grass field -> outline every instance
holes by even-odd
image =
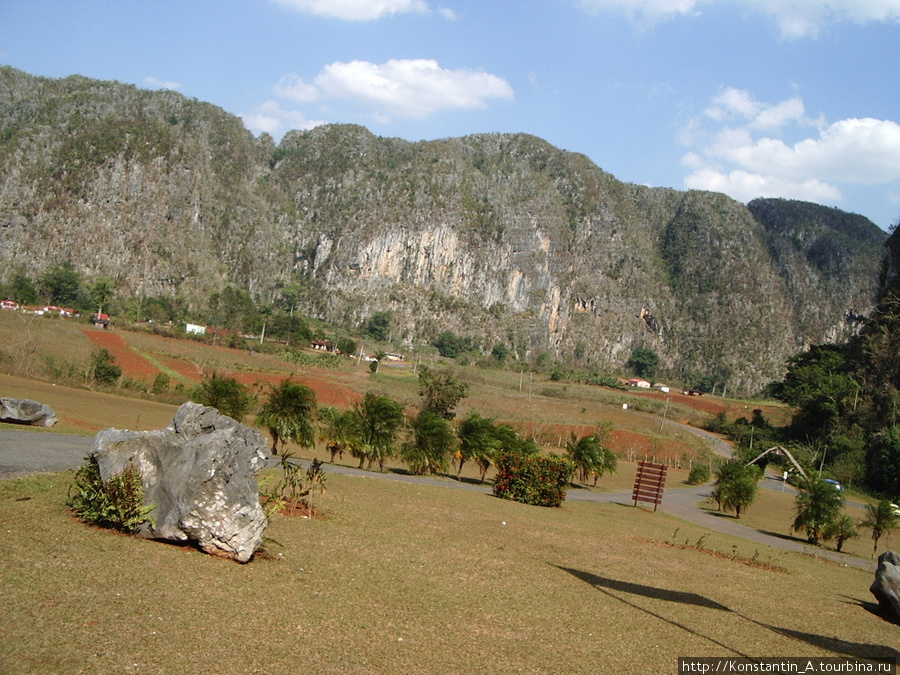
[[[677,656],[900,656],[900,626],[880,617],[869,592],[872,573],[714,533],[664,514],[622,504],[567,501],[559,510],[531,507],[468,491],[335,474],[327,469],[327,490],[317,504],[327,517],[313,520],[275,515],[264,554],[245,566],[214,559],[191,548],[146,541],[88,527],[74,520],[64,506],[72,474],[50,474],[0,481],[0,540],[5,545],[0,570],[0,673],[224,672],[292,673],[301,670],[332,673],[675,673]],[[658,435],[659,418],[629,414],[600,390],[544,382],[530,391],[515,373],[465,370],[473,391],[466,404],[498,418],[538,424],[550,435],[604,418],[612,419],[625,443],[649,437],[661,453],[678,438]],[[165,359],[219,368],[251,374],[288,374],[358,394],[372,387],[413,405],[416,378],[404,370],[387,370],[375,377],[349,367],[333,373],[287,368],[275,358],[126,333],[124,341],[151,363]],[[106,426],[147,430],[168,425],[176,407],[168,403],[62,386],[14,375],[2,375],[0,394],[41,399],[58,409],[60,432],[90,434]],[[45,348],[56,345],[59,362],[89,356],[92,346],[80,327],[57,321],[28,328]],[[792,514],[791,496],[763,490],[741,522],[786,537]],[[601,479],[599,490],[628,490],[634,464],[622,459],[618,475]],[[848,543],[846,550],[869,557],[870,539]],[[21,333],[0,322],[0,337],[27,342]],[[672,472],[670,488],[682,484],[685,472]],[[733,414],[743,403],[727,402]]]
[[[69,476],[56,474],[0,482],[0,528],[4,542],[0,671],[7,673],[58,672],[297,672],[456,673],[460,672],[621,673],[675,672],[676,656],[898,656],[900,628],[875,614],[869,589],[871,574],[798,555],[776,552],[705,531],[664,515],[617,504],[566,503],[559,510],[531,507],[464,491],[330,474],[320,504],[328,518],[311,520],[276,516],[270,525],[267,555],[245,566],[214,559],[194,549],[144,541],[75,523],[64,507]],[[702,551],[671,546],[682,541],[701,542]]]

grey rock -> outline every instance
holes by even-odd
[[[900,555],[892,551],[887,551],[879,556],[875,579],[870,590],[876,598],[883,611],[889,612],[892,610],[898,620],[900,617]]]
[[[155,504],[151,523],[145,523],[136,534],[148,538],[175,541],[195,541],[207,553],[246,563],[261,544],[268,523],[259,501],[256,474],[269,457],[265,442],[260,434],[211,408],[188,402],[179,408],[170,426],[163,430],[140,432],[105,428],[96,436],[92,452],[97,455],[101,476],[104,481],[133,464],[140,472],[145,494],[145,504]]]
[[[0,398],[0,421],[8,423],[50,427],[58,421],[57,415],[50,406],[29,399],[7,398]]]

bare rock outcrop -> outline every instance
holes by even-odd
[[[170,426],[163,430],[140,432],[105,428],[96,437],[93,448],[104,482],[133,464],[141,475],[146,504],[155,504],[151,522],[143,525],[136,534],[149,538],[174,541],[194,541],[207,553],[246,563],[262,543],[267,520],[259,502],[256,474],[269,457],[265,442],[257,431],[243,425],[211,408],[188,402],[179,408]]]
[[[9,398],[0,398],[0,422],[50,427],[58,421],[58,417],[52,408],[48,405],[27,399]]]
[[[875,596],[882,610],[887,613],[893,612],[896,619],[900,620],[900,555],[892,551],[887,551],[879,556],[875,579],[869,591]]]

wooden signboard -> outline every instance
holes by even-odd
[[[640,502],[653,503],[655,512],[662,500],[667,470],[666,466],[643,461],[639,464],[633,491],[634,507]]]

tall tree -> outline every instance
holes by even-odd
[[[63,261],[48,268],[40,281],[40,288],[42,292],[51,303],[62,305],[73,305],[78,301],[81,279],[73,264],[69,261]]]
[[[383,471],[384,460],[395,453],[399,435],[405,421],[403,410],[399,403],[387,396],[367,392],[362,400],[354,407],[354,427],[353,440],[350,445],[351,454],[360,459],[359,468],[363,468],[364,462],[368,461],[369,469],[377,462]]]
[[[303,447],[313,447],[316,439],[314,420],[317,405],[315,393],[310,387],[294,382],[289,378],[283,380],[277,385],[270,385],[268,396],[256,418],[256,424],[267,428],[272,438],[272,452],[277,456],[279,440],[283,448],[287,441],[291,441]]]
[[[423,409],[411,422],[412,438],[403,445],[402,455],[413,473],[417,475],[432,474],[447,471],[450,457],[455,448],[456,438],[448,419]]]
[[[457,453],[458,467],[457,476],[459,480],[464,463],[468,461],[475,461],[482,470],[482,483],[487,470],[492,463],[500,444],[494,420],[489,418],[482,417],[478,412],[473,412],[460,422],[457,433],[459,441],[459,449]]]
[[[324,406],[319,408],[319,418],[322,422],[320,439],[326,442],[326,449],[331,453],[331,462],[334,463],[336,456],[340,455],[341,457],[353,439],[354,423],[354,410],[341,411],[331,406]]]
[[[430,412],[449,420],[454,418],[456,405],[468,394],[468,384],[448,371],[436,371],[422,365],[419,374],[419,394],[422,398],[422,410]]]
[[[589,434],[579,439],[576,434],[572,433],[566,447],[567,456],[574,466],[581,482],[586,483],[590,474],[600,478],[607,471],[614,472],[616,465],[616,456],[608,449],[604,447],[599,436],[595,434]]]

